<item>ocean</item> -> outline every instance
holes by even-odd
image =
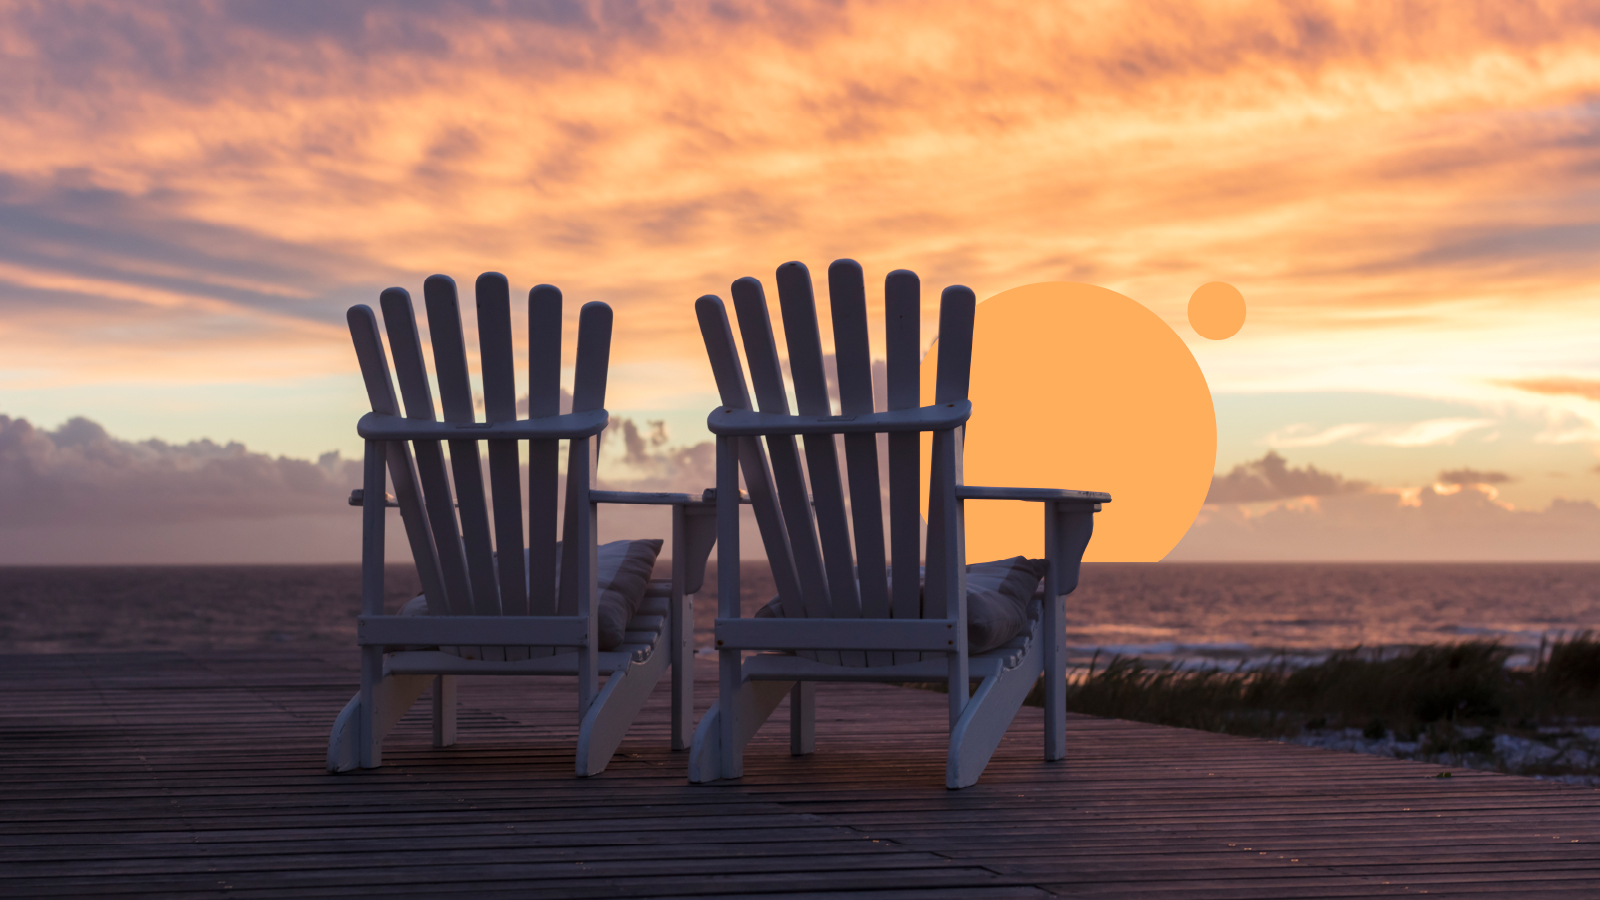
[[[1600,627],[1600,564],[1580,563],[1312,563],[1157,563],[1153,564],[1085,564],[1079,589],[1068,598],[1068,641],[1075,666],[1120,655],[1188,665],[1249,666],[1277,659],[1312,660],[1339,648],[1393,646],[1494,639],[1516,649],[1513,665],[1530,663],[1543,638]],[[0,653],[212,647],[303,647],[327,653],[354,647],[354,619],[359,607],[360,573],[357,565],[277,566],[164,566],[0,567]],[[771,580],[762,563],[744,564],[742,604],[748,615],[772,596]],[[391,611],[417,592],[416,572],[405,564],[387,568],[388,607]],[[706,648],[715,607],[715,573],[708,573],[706,588],[696,601],[698,645]]]

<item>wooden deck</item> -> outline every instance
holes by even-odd
[[[978,786],[954,793],[943,788],[945,700],[941,695],[885,686],[821,685],[817,753],[802,759],[787,754],[787,717],[781,709],[752,746],[742,782],[692,787],[685,782],[685,754],[666,750],[666,697],[659,691],[607,772],[583,782],[573,777],[574,692],[545,679],[464,682],[460,747],[433,751],[422,702],[386,748],[387,768],[336,777],[322,771],[327,729],[356,684],[353,652],[334,655],[154,652],[0,657],[0,896],[384,896],[565,897],[858,894],[875,897],[1133,897],[1600,896],[1600,792],[1464,770],[1436,780],[1437,767],[1117,721],[1074,718],[1067,763],[1042,762],[1039,710],[1025,709]],[[713,670],[700,671],[699,706],[710,705]]]

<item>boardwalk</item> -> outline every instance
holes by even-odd
[[[741,783],[690,787],[684,780],[685,754],[666,751],[666,703],[658,693],[606,774],[583,782],[572,777],[573,694],[545,680],[465,682],[459,748],[431,750],[425,717],[415,712],[388,745],[389,766],[376,772],[330,777],[322,769],[326,730],[356,682],[352,655],[148,653],[0,657],[0,896],[344,897],[348,896],[601,897],[851,893],[875,897],[1149,897],[1600,896],[1600,792],[1464,770],[1439,780],[1434,767],[1116,721],[1073,718],[1068,763],[1041,762],[1039,710],[1026,708],[978,786],[958,793],[943,789],[944,697],[885,686],[820,686],[817,754],[789,757],[783,709],[752,746]],[[710,701],[712,668],[704,666],[698,694],[702,710]]]

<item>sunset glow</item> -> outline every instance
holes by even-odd
[[[441,271],[466,284],[482,270],[504,271],[517,291],[550,281],[574,301],[607,300],[618,311],[609,407],[620,416],[667,422],[674,446],[698,444],[715,395],[690,313],[693,298],[796,258],[819,268],[846,255],[865,267],[876,322],[884,273],[904,266],[923,277],[927,340],[933,338],[938,287],[964,282],[982,298],[1034,281],[1076,281],[1112,288],[1155,311],[1189,343],[1218,401],[1219,473],[1281,447],[1292,459],[1398,490],[1430,484],[1439,470],[1467,465],[1511,472],[1498,497],[1523,509],[1600,496],[1597,381],[1600,89],[1596,18],[1587,4],[1342,3],[1049,4],[799,3],[317,3],[220,1],[197,5],[0,3],[0,144],[0,411],[48,428],[83,414],[125,438],[243,440],[252,450],[308,458],[336,448],[353,457],[361,393],[342,319],[345,307]],[[1248,324],[1225,342],[1197,337],[1185,318],[1189,295],[1214,280],[1236,285],[1249,303]],[[1421,404],[1411,413],[1346,415],[1331,396],[1385,394]],[[1272,412],[1249,396],[1302,392],[1294,413]]]

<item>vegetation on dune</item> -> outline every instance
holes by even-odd
[[[1295,668],[1285,658],[1257,669],[1188,669],[1124,657],[1068,674],[1067,709],[1084,714],[1391,755],[1398,757],[1600,784],[1600,637],[1586,631],[1547,642],[1531,670],[1506,668],[1511,650],[1496,643],[1477,642],[1392,649],[1355,648],[1336,652],[1317,664]],[[1043,705],[1042,681],[1025,702]]]

